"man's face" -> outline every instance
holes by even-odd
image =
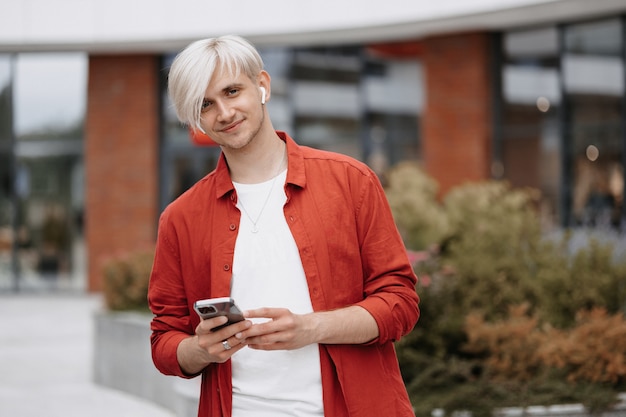
[[[262,76],[257,80],[252,80],[246,75],[242,73],[236,77],[226,73],[216,72],[206,89],[201,114],[201,126],[209,137],[221,146],[233,149],[240,149],[248,145],[261,129],[265,117],[264,107],[261,103],[261,94],[260,89]]]

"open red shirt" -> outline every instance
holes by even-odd
[[[378,324],[379,337],[370,343],[359,345],[320,345],[321,368],[325,417],[348,417],[414,416],[399,370],[393,342],[412,330],[419,316],[418,299],[415,289],[416,279],[378,178],[366,165],[346,156],[299,146],[285,133],[277,132],[287,145],[288,169],[285,187],[287,198],[284,214],[299,250],[314,311],[324,311],[357,304],[370,312]],[[176,349],[181,340],[192,334],[200,321],[191,308],[195,300],[229,295],[235,243],[239,227],[240,211],[236,208],[237,196],[229,175],[226,160],[222,154],[216,168],[166,208],[160,219],[156,253],[149,287],[149,301],[153,314],[151,344],[154,363],[161,373],[186,377],[177,360]],[[228,361],[222,364],[210,364],[202,373],[199,416],[230,417],[232,408],[231,366]]]

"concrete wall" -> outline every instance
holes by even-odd
[[[199,379],[187,380],[171,376],[166,376],[157,371],[152,361],[149,338],[151,315],[135,313],[121,313],[102,312],[95,315],[93,366],[94,382],[98,384],[134,395],[160,405],[175,412],[178,417],[193,417],[197,415],[199,384]]]

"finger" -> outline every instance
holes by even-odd
[[[289,309],[279,308],[272,308],[265,307],[261,308],[248,310],[243,313],[246,318],[267,318],[274,319],[289,312]]]
[[[208,352],[212,356],[220,354],[225,349],[221,348],[218,348],[218,346],[224,347],[220,343],[226,339],[233,338],[230,340],[236,340],[239,342],[229,344],[232,346],[238,345],[245,342],[245,336],[242,334],[243,330],[251,326],[251,322],[242,321],[225,327],[217,331],[213,331],[210,323],[205,323],[207,324],[200,323],[196,330],[198,345]]]
[[[215,328],[226,323],[228,319],[224,316],[216,317],[202,320],[196,328],[196,334],[200,335],[201,334],[206,334],[210,332]]]
[[[261,345],[267,345],[286,342],[294,336],[290,333],[292,332],[278,330],[276,331],[272,331],[267,327],[260,329],[260,325],[256,325],[254,328],[262,331],[254,332],[257,334],[252,334],[252,332],[246,333],[246,343],[250,345],[250,344]]]
[[[253,338],[257,340],[261,337],[267,337],[271,335],[281,331],[281,327],[280,324],[273,321],[261,323],[256,323],[249,328],[242,332],[241,338],[248,339],[246,340]]]
[[[293,349],[298,347],[290,343],[279,341],[272,343],[246,343],[246,346],[252,349],[259,350],[267,351],[276,350],[288,350]]]
[[[251,327],[254,324],[248,320],[243,320],[245,321],[238,322],[224,327],[218,330],[212,331],[213,334],[221,341],[243,332],[245,330]],[[238,337],[241,339],[244,337]]]
[[[221,345],[221,349],[225,351],[238,350],[247,345],[246,341],[238,339],[233,337],[234,338],[229,338],[219,342],[219,345]]]
[[[234,338],[230,338],[214,344],[211,350],[214,356],[218,358],[216,361],[222,363],[229,359],[233,355],[240,350],[246,346],[246,344],[244,341]]]
[[[248,347],[255,350],[269,351],[274,350],[285,350],[285,348],[280,344],[249,344]]]

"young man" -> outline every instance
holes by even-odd
[[[149,290],[149,302],[154,315],[151,340],[154,363],[162,373],[184,377],[202,376],[199,416],[223,417],[348,417],[414,416],[398,367],[393,342],[412,330],[419,316],[416,280],[378,179],[366,165],[345,156],[298,146],[286,133],[274,131],[265,103],[271,96],[270,78],[256,49],[241,37],[227,36],[194,42],[177,56],[169,72],[169,92],[180,121],[204,132],[223,149],[216,168],[166,208],[160,219],[158,241]],[[231,296],[245,312],[246,320],[212,331],[227,321],[222,317],[201,321],[193,310],[193,303],[200,299]]]

